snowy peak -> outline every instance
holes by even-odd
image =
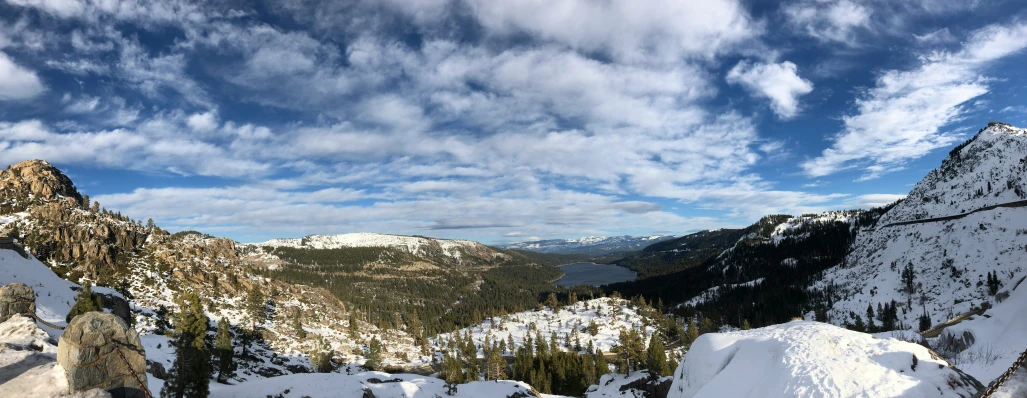
[[[480,249],[485,247],[480,243],[467,240],[456,240],[440,239],[417,236],[410,236],[369,233],[353,233],[338,235],[310,235],[303,238],[285,239],[273,239],[265,242],[249,244],[245,246],[270,247],[281,247],[315,249],[333,249],[363,247],[389,247],[398,249],[414,255],[425,255],[429,253],[440,252],[448,257],[459,258],[461,254],[461,249]]]
[[[599,236],[591,236],[574,239],[556,239],[529,241],[509,244],[502,247],[509,249],[525,250],[546,253],[575,254],[602,254],[621,251],[635,251],[643,249],[651,244],[675,238],[673,236],[663,235],[635,236],[624,235],[611,237]]]
[[[930,172],[909,194],[907,198],[881,219],[884,224],[930,218],[950,216],[971,212],[985,207],[1020,201],[1027,199],[1027,129],[1014,127],[1006,124],[992,122],[974,137],[951,151],[940,167]]]

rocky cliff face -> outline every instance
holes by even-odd
[[[60,197],[74,199],[75,203],[81,202],[82,198],[70,179],[54,166],[44,160],[29,160],[15,164],[0,172],[0,192],[4,192],[5,196],[13,194],[24,196],[33,196],[47,201],[59,199]]]
[[[53,165],[41,160],[30,160],[13,165],[0,172],[0,215],[11,215],[14,221],[4,225],[0,233],[19,236],[33,255],[52,264],[58,264],[66,268],[62,271],[76,280],[85,275],[94,280],[102,280],[109,277],[125,264],[125,254],[140,250],[151,232],[140,224],[118,214],[100,210],[97,206],[89,206],[68,177]]]

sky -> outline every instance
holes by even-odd
[[[174,231],[197,230],[246,242],[305,235],[375,232],[472,239],[490,243],[586,236],[684,234],[706,229],[747,226],[766,214],[794,214],[885,205],[902,197],[954,147],[994,120],[1027,127],[1027,4],[1017,0],[855,1],[487,0],[260,1],[0,0],[0,167],[28,159],[45,159],[67,172],[79,189],[103,206]]]

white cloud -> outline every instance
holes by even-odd
[[[17,64],[4,52],[0,52],[0,101],[22,100],[34,98],[43,92],[45,88],[35,71],[33,71]]]
[[[873,10],[861,4],[847,0],[835,1],[809,0],[801,0],[784,5],[782,10],[787,20],[796,28],[808,35],[822,42],[842,43],[851,46],[858,45],[856,38],[858,31],[868,27]]]
[[[1027,24],[992,25],[974,32],[959,51],[950,53],[934,53],[924,56],[920,66],[909,71],[891,70],[879,75],[875,85],[857,100],[857,113],[843,118],[845,129],[832,139],[833,144],[818,157],[805,162],[801,165],[806,175],[819,177],[846,169],[860,167],[866,172],[860,179],[872,179],[901,166],[904,162],[923,156],[932,150],[950,145],[960,138],[955,134],[939,132],[939,129],[960,118],[965,103],[988,92],[988,80],[981,74],[990,62],[1027,49]]]
[[[194,131],[200,133],[208,133],[218,128],[219,124],[217,114],[215,111],[206,111],[208,112],[193,114],[189,116],[186,122],[189,127]]]
[[[798,76],[796,64],[787,61],[780,63],[757,63],[753,64],[747,61],[741,61],[730,70],[726,77],[727,81],[732,84],[740,84],[755,95],[770,99],[772,108],[777,115],[783,119],[789,119],[795,117],[799,111],[798,97],[807,94],[813,90],[813,86],[811,82]]]
[[[893,203],[901,199],[903,199],[908,195],[902,194],[867,194],[856,197],[853,201],[848,203],[850,207],[863,208],[882,207]]]
[[[643,60],[647,55],[673,60],[679,57],[701,57],[710,58],[758,35],[763,28],[755,23],[743,5],[736,0],[683,1],[663,0],[651,2],[570,0],[558,2],[531,0],[490,1],[486,0],[466,0],[476,18],[492,34],[509,34],[526,33],[557,42],[585,52],[605,51],[620,59]]]

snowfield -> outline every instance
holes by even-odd
[[[928,349],[916,344],[890,339],[877,339],[870,335],[816,322],[794,321],[789,323],[746,331],[706,334],[696,340],[675,373],[669,398],[734,397],[969,397],[978,390],[972,379],[951,368],[944,360],[934,357]]]

